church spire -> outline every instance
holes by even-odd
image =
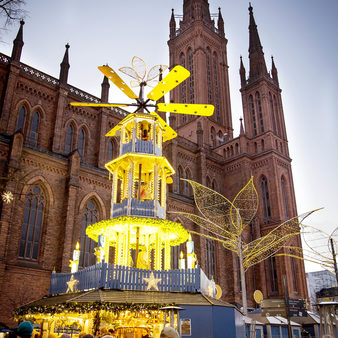
[[[60,65],[60,73],[59,78],[60,84],[67,84],[68,76],[68,72],[70,67],[69,63],[69,59],[68,50],[70,47],[71,46],[67,43],[65,47],[66,48],[63,60],[61,64]]]
[[[239,70],[241,82],[241,87],[244,87],[246,84],[246,71],[244,65],[243,66],[242,56],[240,56],[240,70]]]
[[[250,66],[249,81],[251,81],[263,76],[267,75],[267,68],[265,62],[263,50],[260,40],[257,28],[253,14],[253,8],[250,2],[249,9],[250,22],[249,25],[249,50]]]
[[[275,66],[274,60],[273,56],[271,56],[272,62],[272,67],[271,72],[272,78],[277,85],[279,86],[278,74],[277,69]]]
[[[103,103],[107,103],[108,102],[109,92],[110,85],[107,77],[105,76],[104,75],[103,81],[101,85],[101,100]]]
[[[172,13],[170,21],[170,38],[174,38],[176,35],[176,23],[174,13],[174,9],[172,9]]]
[[[223,38],[225,36],[224,31],[224,21],[222,17],[221,10],[220,6],[218,9],[219,11],[218,16],[218,20],[217,25],[219,36],[220,34]]]
[[[13,42],[12,56],[11,57],[13,61],[20,61],[22,50],[24,44],[23,39],[23,26],[25,23],[22,19],[20,22],[20,27],[18,31],[17,35],[14,41]]]

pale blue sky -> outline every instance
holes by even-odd
[[[338,187],[336,174],[338,166],[337,147],[338,112],[335,99],[338,94],[338,68],[336,63],[338,50],[338,2],[334,0],[251,0],[255,17],[269,70],[271,66],[270,58],[273,54],[279,74],[290,152],[293,162],[293,173],[299,214],[320,207],[326,208],[309,218],[308,223],[330,232],[337,226],[335,212],[338,207]],[[27,2],[26,8],[29,12],[24,29],[24,44],[22,62],[58,78],[65,43],[70,42],[70,60],[69,83],[99,97],[102,78],[96,66],[107,63],[116,69],[130,64],[131,58],[136,55],[144,59],[149,66],[168,62],[168,49],[167,45],[171,8],[175,8],[175,14],[182,14],[183,0],[131,0],[127,1],[107,0],[33,0]],[[225,25],[225,33],[228,40],[228,58],[230,78],[233,120],[236,136],[239,129],[238,119],[242,114],[242,105],[239,91],[240,83],[238,72],[239,56],[243,54],[243,60],[248,72],[248,2],[243,0],[209,0],[211,13],[216,13],[221,6]],[[15,25],[2,32],[0,52],[9,55],[19,25]],[[110,100],[115,101],[122,97],[111,85]]]

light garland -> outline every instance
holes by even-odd
[[[123,311],[139,312],[144,311],[158,311],[163,307],[176,305],[175,304],[143,303],[120,303],[102,302],[80,303],[73,303],[70,302],[66,303],[47,305],[25,305],[18,308],[14,310],[14,316],[17,318],[21,316],[32,315],[44,314],[47,316],[58,314],[73,313],[84,314],[102,310],[110,312],[117,314]]]

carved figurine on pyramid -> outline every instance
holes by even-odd
[[[155,103],[163,96],[190,76],[190,72],[180,66],[174,67],[164,79],[159,81],[144,100],[144,86],[149,86],[158,78],[167,67],[163,65],[153,66],[147,74],[144,61],[135,56],[132,61],[132,67],[124,67],[119,70],[132,77],[131,87],[140,86],[139,96],[108,66],[97,67],[108,78],[130,98],[135,99],[137,103],[127,104],[114,104],[70,103],[77,106],[111,107],[122,106],[135,107],[135,111],[131,113],[105,135],[109,137],[120,136],[119,156],[106,164],[112,178],[111,218],[88,226],[86,233],[91,239],[104,244],[97,247],[96,254],[99,259],[109,261],[109,248],[114,246],[114,265],[133,266],[142,269],[152,268],[158,270],[171,268],[171,248],[187,241],[189,235],[186,229],[180,224],[166,219],[166,194],[167,184],[172,183],[172,176],[175,172],[169,162],[162,154],[162,144],[178,135],[154,110],[166,112],[208,116],[212,115],[214,109],[213,105],[193,104],[177,104]],[[131,259],[131,251],[135,249],[135,257]]]

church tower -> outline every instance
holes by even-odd
[[[170,98],[171,102],[196,103],[207,103],[215,105],[215,112],[211,118],[199,117],[175,116],[178,134],[196,143],[198,126],[204,130],[202,143],[214,147],[223,142],[224,137],[232,137],[233,131],[231,117],[227,53],[227,40],[224,34],[224,23],[220,9],[217,15],[210,15],[209,4],[207,0],[184,0],[183,9],[183,15],[175,16],[173,9],[170,24],[170,40],[168,41],[170,57],[170,69],[176,65],[181,65],[189,70],[191,74],[190,78],[175,90],[173,90]],[[180,18],[179,27],[176,27],[176,18]],[[213,18],[217,16],[217,28]]]
[[[265,234],[286,220],[296,216],[297,212],[291,165],[289,154],[282,102],[277,70],[273,58],[271,73],[267,71],[264,55],[253,13],[253,9],[250,4],[249,11],[249,74],[246,78],[246,71],[241,57],[240,64],[241,89],[245,131],[243,136],[243,130],[241,137],[245,139],[245,151],[250,162],[248,168],[254,178],[254,182],[259,194],[259,210],[252,226],[252,239],[257,238]],[[272,257],[253,267],[252,272],[248,271],[247,276],[253,283],[251,293],[255,288],[263,290],[264,298],[280,297],[284,294],[283,281],[283,275],[287,276],[288,287],[290,298],[307,297],[305,272],[303,262],[289,257]],[[299,238],[295,238],[293,244],[301,245]]]

